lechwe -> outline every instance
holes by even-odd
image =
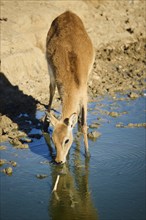
[[[75,14],[69,11],[67,11],[56,18],[52,23],[49,31],[47,37],[46,50],[46,54],[48,62],[50,77],[50,98],[49,102],[48,113],[45,119],[44,130],[46,131],[50,121],[53,126],[54,130],[52,137],[57,152],[55,161],[58,163],[63,163],[66,161],[66,157],[71,146],[73,141],[73,136],[72,132],[73,128],[77,122],[78,117],[81,112],[81,121],[82,129],[84,137],[85,149],[86,156],[89,156],[88,148],[87,129],[87,86],[88,74],[90,73],[94,59],[94,51],[93,46],[90,39],[80,18]],[[58,89],[62,103],[62,113],[60,121],[53,115],[50,113],[51,107],[56,85]]]

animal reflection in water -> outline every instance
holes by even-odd
[[[60,178],[57,187],[57,189],[54,193],[53,191],[49,202],[49,214],[53,220],[63,219],[64,220],[83,220],[81,219],[87,220],[91,219],[92,220],[99,220],[97,213],[97,211],[94,206],[90,193],[88,181],[89,175],[89,162],[87,159],[83,159],[85,160],[84,165],[82,162],[80,156],[80,152],[79,147],[81,147],[77,144],[74,154],[74,161],[73,159],[74,164],[71,166],[68,164],[60,165],[62,166],[54,165],[52,167],[52,190],[55,183],[57,175],[60,174]],[[52,151],[50,143],[48,145],[52,153]],[[49,134],[48,136],[47,140],[49,137]]]

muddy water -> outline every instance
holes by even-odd
[[[89,103],[88,107],[88,125],[98,123],[98,128],[89,128],[89,132],[96,130],[102,134],[98,139],[91,139],[89,142],[91,157],[90,161],[85,159],[84,154],[83,140],[76,128],[74,132],[75,134],[75,140],[68,156],[68,161],[66,165],[62,167],[55,166],[51,162],[55,152],[49,143],[49,136],[46,134],[47,142],[43,136],[39,139],[33,137],[33,142],[29,144],[29,149],[22,150],[13,148],[8,142],[2,144],[8,149],[1,151],[1,158],[10,161],[12,160],[17,162],[17,166],[13,168],[13,172],[11,176],[1,173],[1,220],[7,220],[11,219],[20,220],[27,220],[31,219],[40,220],[77,219],[122,220],[145,220],[145,167],[145,127],[115,127],[120,123],[127,125],[130,123],[145,123],[145,97],[141,97],[135,100],[125,100],[123,101],[111,99],[107,97],[103,99],[99,99]],[[56,193],[51,193],[58,173],[61,175]],[[39,129],[32,129],[31,133],[43,134]],[[117,112],[116,117],[112,117],[110,112]],[[43,112],[37,112],[37,117],[43,116]],[[6,164],[1,167],[1,170],[9,165]]]

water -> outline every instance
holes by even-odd
[[[91,156],[90,162],[84,158],[84,149],[82,137],[77,137],[77,129],[75,129],[75,140],[68,156],[68,162],[63,168],[54,165],[50,162],[55,151],[51,153],[43,136],[39,139],[34,138],[32,143],[29,144],[30,148],[27,150],[18,150],[13,148],[9,143],[4,143],[7,147],[7,151],[1,151],[1,159],[13,160],[17,162],[17,167],[13,168],[13,175],[10,177],[0,172],[1,180],[1,200],[1,220],[7,220],[11,219],[18,220],[28,220],[32,219],[39,220],[55,220],[62,219],[66,220],[70,219],[74,220],[78,219],[117,220],[145,220],[146,216],[145,211],[145,199],[146,194],[145,185],[146,181],[145,174],[145,128],[117,128],[115,124],[122,122],[125,126],[129,123],[141,123],[145,122],[145,96],[132,101],[116,101],[108,97],[88,104],[88,123],[97,122],[102,125],[97,129],[102,135],[95,141],[89,140],[89,144]],[[56,193],[51,193],[58,173],[63,172],[60,178],[57,191]],[[105,111],[128,112],[116,118],[110,117]],[[45,174],[48,176],[43,179],[36,178],[36,174]],[[41,134],[41,130],[36,129],[31,131],[31,133],[37,133]],[[37,117],[43,114],[37,112]],[[5,164],[1,169],[7,166]],[[94,130],[90,128],[89,131]]]

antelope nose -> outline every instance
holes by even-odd
[[[58,166],[59,165],[63,164],[63,161],[59,161],[55,160],[55,162]]]

